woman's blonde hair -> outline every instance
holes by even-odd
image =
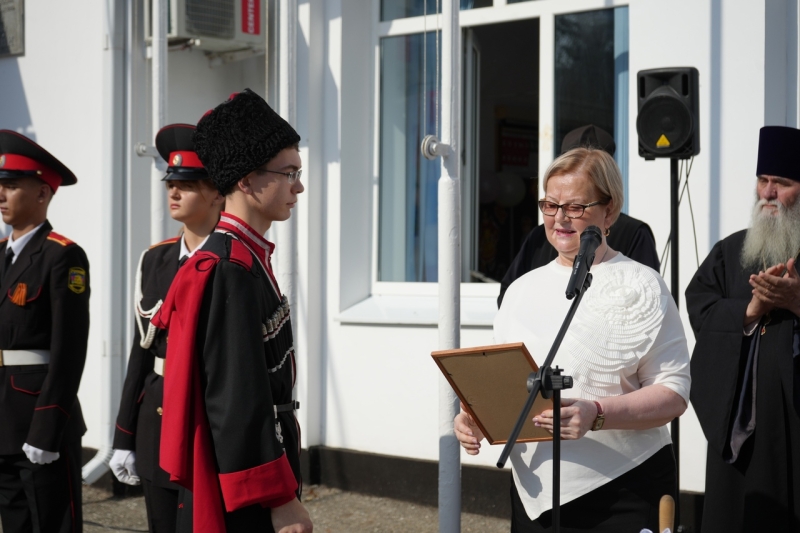
[[[617,219],[624,201],[623,183],[619,168],[612,156],[602,149],[590,147],[579,147],[570,150],[561,155],[552,162],[545,173],[543,181],[543,189],[547,191],[547,182],[551,177],[584,172],[588,176],[596,190],[601,194],[603,200],[610,200],[612,204],[612,225]]]

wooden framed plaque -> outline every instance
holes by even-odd
[[[538,371],[538,367],[523,343],[507,344],[431,352],[432,357],[460,399],[465,409],[477,423],[490,444],[505,444],[528,397],[526,382],[530,373]],[[552,408],[552,400],[547,400],[539,396],[535,401],[517,442],[528,442],[552,440],[552,435],[546,430],[534,425],[532,418],[543,411]]]

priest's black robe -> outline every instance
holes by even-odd
[[[743,322],[747,305],[751,299],[750,272],[743,271],[739,259],[746,231],[739,231],[716,244],[691,281],[686,291],[687,308],[696,339],[691,365],[692,382],[691,400],[708,442],[705,498],[702,531],[706,533],[772,531],[800,531],[800,419],[794,397],[798,389],[798,370],[800,362],[795,332],[798,317],[785,310],[771,311],[768,325],[754,335],[761,335],[757,369],[756,387],[755,430],[744,443],[737,459],[730,465],[725,460],[731,457],[730,441],[732,426],[742,387],[744,370],[752,339],[744,335]]]

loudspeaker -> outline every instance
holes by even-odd
[[[698,154],[700,150],[699,133],[699,92],[698,69],[691,67],[643,70],[637,73],[638,100],[638,115],[636,124],[639,144],[639,155],[648,160],[659,158],[688,159]]]

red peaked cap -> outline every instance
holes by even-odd
[[[209,179],[208,174],[195,150],[193,136],[196,129],[194,125],[177,123],[168,125],[159,130],[155,140],[157,149],[160,155],[169,165],[164,180],[173,180],[190,181]]]
[[[66,186],[75,184],[77,179],[71,170],[39,145],[27,137],[10,130],[0,130],[0,179],[10,179],[28,176],[35,177],[48,184],[54,192],[62,185]]]

